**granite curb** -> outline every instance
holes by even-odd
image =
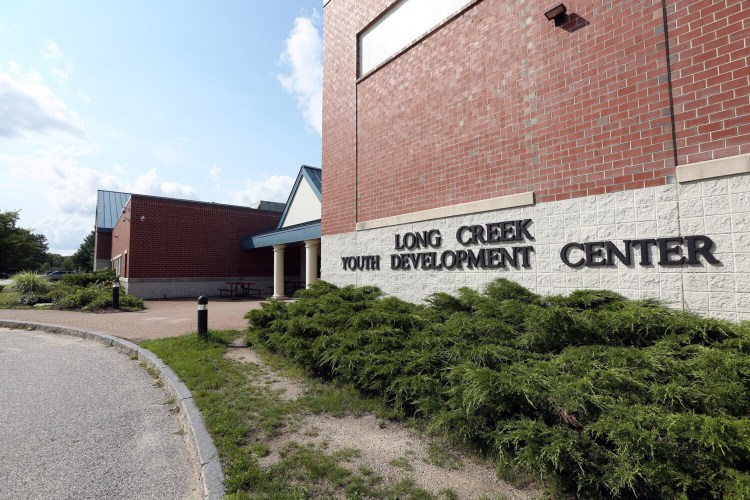
[[[137,354],[139,360],[158,372],[160,377],[165,383],[165,388],[179,402],[180,408],[179,416],[185,426],[189,429],[194,452],[201,466],[200,475],[206,500],[218,500],[224,496],[224,477],[215,445],[205,426],[201,413],[195,404],[190,390],[158,356],[132,342],[97,331],[60,325],[22,321],[0,320],[0,327],[16,329],[33,329],[55,334],[69,335],[96,341],[115,348],[128,355]]]

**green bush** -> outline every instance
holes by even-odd
[[[97,293],[87,304],[81,307],[81,310],[86,311],[93,311],[111,308],[112,304],[112,296],[111,287],[105,291]],[[119,297],[119,309],[127,311],[130,310],[140,310],[144,309],[144,305],[143,300],[137,297],[123,293],[121,293]]]
[[[73,285],[63,280],[54,287],[50,294],[54,301],[55,308],[62,309],[89,311],[93,311],[110,308],[112,304],[112,290],[111,281],[102,281],[98,283],[90,281],[88,286],[84,287]],[[119,300],[120,310],[140,310],[144,309],[143,299],[121,292]]]
[[[64,284],[61,288],[65,291],[59,295],[53,293],[53,296],[57,296],[55,303],[56,307],[60,309],[74,309],[79,310],[84,308],[99,296],[107,292],[105,285],[93,285],[85,288],[81,287],[67,286]]]
[[[87,287],[91,285],[102,284],[111,286],[116,277],[114,270],[101,270],[96,272],[68,274],[63,276],[61,282],[70,286]]]
[[[48,293],[52,285],[46,278],[30,271],[16,273],[12,278],[12,283],[6,287],[6,291],[19,293],[23,295],[26,294],[34,294],[43,295]]]
[[[20,295],[18,302],[19,304],[24,305],[33,306],[37,304],[50,303],[52,302],[52,299],[46,294],[30,293]]]
[[[5,292],[0,293],[0,308],[13,308],[18,306],[20,302],[20,294],[13,292],[7,292],[3,291]]]
[[[53,303],[53,308],[73,310],[92,311],[110,308],[112,299],[112,283],[116,277],[113,271],[100,271],[93,273],[86,273],[65,275],[59,282],[52,283],[43,277],[31,272],[24,272],[16,274],[13,278],[13,283],[7,286],[0,305],[4,307],[11,307],[19,305],[33,306],[39,303]],[[144,310],[144,304],[142,299],[120,292],[120,310]]]
[[[632,301],[610,291],[582,290],[566,296],[541,297],[503,278],[492,283],[481,293],[467,288],[454,295],[437,293],[422,306],[383,296],[377,288],[336,287],[320,281],[300,293],[296,303],[271,302],[247,315],[252,327],[248,338],[284,355],[317,375],[350,383],[364,393],[379,396],[403,415],[427,417],[433,426],[488,451],[504,463],[546,479],[550,484],[580,497],[689,498],[750,498],[750,323],[736,324],[672,310],[654,301]]]

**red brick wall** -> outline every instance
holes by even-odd
[[[241,237],[275,228],[282,214],[240,207],[182,201],[134,195],[131,200],[132,208],[129,214],[131,222],[124,224],[131,228],[127,272],[127,278],[272,276],[273,260],[271,249],[241,250]],[[114,234],[122,223],[118,222]]]
[[[129,249],[131,238],[131,225],[129,221],[131,217],[132,212],[131,210],[133,198],[131,198],[125,206],[125,210],[115,225],[112,234],[111,254],[109,258],[111,260],[118,255],[124,255],[126,250],[130,254]],[[128,278],[127,270],[121,265],[121,275]]]
[[[358,83],[356,79],[356,34],[393,2],[382,0],[331,0],[325,7],[325,48],[323,122],[323,166],[326,172],[326,195],[323,200],[323,235],[352,231],[355,222],[533,190],[540,202],[664,184],[675,171],[662,4],[660,0],[567,0],[569,23],[557,28],[542,15],[552,4],[536,1],[523,4],[501,0],[483,0]],[[677,152],[681,162],[748,152],[747,15],[750,4],[741,1],[681,0],[669,3],[672,50],[675,71],[678,145],[687,146]],[[698,77],[721,92],[720,103],[687,127],[697,87],[688,87]],[[686,81],[684,65],[699,64],[709,65],[733,64],[730,76],[712,77],[710,72]],[[734,50],[725,56],[717,47],[715,60],[699,61],[699,54],[710,50],[711,37],[722,38],[721,30],[732,26],[726,37]]]
[[[356,222],[355,184],[356,154],[356,98],[357,58],[356,33],[394,1],[392,0],[332,0],[324,6],[324,64],[323,87],[323,140],[322,162],[325,172],[325,182],[323,199],[321,228],[324,235],[352,231]]]
[[[670,2],[669,29],[672,57],[673,83],[676,117],[676,130],[678,141],[679,164],[690,163],[743,154],[750,153],[750,2],[743,0],[682,0]]]
[[[95,235],[95,259],[111,259],[112,237],[112,232],[103,232],[97,231]]]

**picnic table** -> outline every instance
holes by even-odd
[[[220,297],[224,297],[226,293],[231,298],[249,297],[252,292],[255,296],[260,297],[261,293],[260,289],[254,287],[257,283],[246,281],[230,281],[225,283],[229,288],[219,288]]]

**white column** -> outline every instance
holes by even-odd
[[[320,240],[317,239],[313,240],[305,240],[305,253],[306,263],[305,268],[306,286],[308,289],[310,285],[318,279],[318,251],[320,243]]]
[[[278,300],[285,299],[284,276],[284,251],[285,247],[284,243],[279,245],[273,245],[274,259],[274,291],[273,298]]]

